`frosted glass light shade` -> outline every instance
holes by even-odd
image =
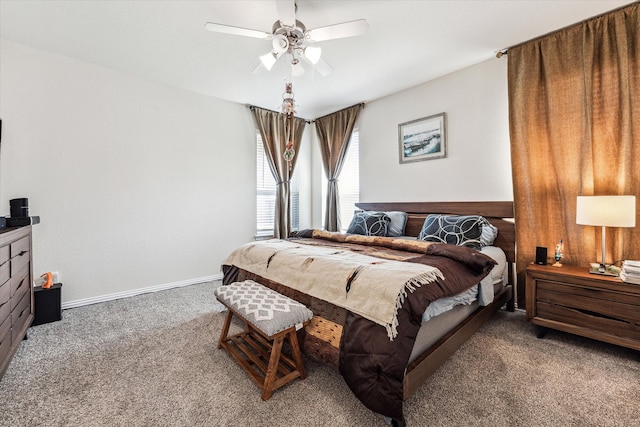
[[[283,53],[287,51],[289,47],[289,42],[286,36],[279,34],[280,35],[275,35],[272,40],[273,51],[277,53],[278,55]]]
[[[304,53],[305,57],[313,64],[317,64],[320,59],[321,55],[321,50],[323,50],[319,47],[311,46],[309,46],[305,48]]]
[[[624,195],[624,196],[577,196],[576,219],[576,223],[582,225],[616,227],[635,227],[636,209],[635,196]]]

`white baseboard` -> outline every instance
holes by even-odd
[[[61,304],[62,310],[98,303],[139,295],[141,294],[154,292],[196,284],[217,280],[221,280],[223,277],[223,273],[176,282],[158,285],[115,293],[88,298],[65,302]]]

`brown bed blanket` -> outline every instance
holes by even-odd
[[[387,238],[357,236],[306,230],[290,240],[302,245],[328,247],[355,252],[383,259],[422,264],[436,268],[443,276],[408,292],[397,312],[397,336],[391,341],[384,327],[353,312],[292,289],[291,284],[274,282],[244,269],[243,265],[223,265],[225,284],[240,280],[253,279],[309,306],[314,313],[314,319],[305,329],[302,346],[306,354],[337,367],[351,390],[369,409],[394,419],[403,420],[402,402],[404,373],[426,308],[432,301],[459,293],[479,283],[489,272],[495,263],[492,259],[472,249],[464,247]]]

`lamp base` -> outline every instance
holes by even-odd
[[[592,274],[605,276],[618,277],[618,274],[615,274],[604,271],[606,272],[604,272],[589,270],[589,273]]]
[[[594,263],[591,263],[591,267],[589,271],[590,274],[593,274],[605,276],[618,277],[620,272],[620,268],[619,268],[614,265],[610,265]]]

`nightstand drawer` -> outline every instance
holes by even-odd
[[[640,297],[636,295],[630,295],[622,293],[618,293],[600,289],[594,289],[540,280],[537,283],[537,291],[536,298],[537,302],[541,302],[586,311],[594,312],[607,317],[627,319],[630,322],[635,321],[640,322]]]
[[[545,319],[586,328],[590,330],[603,332],[612,335],[640,340],[640,323],[636,321],[629,321],[625,319],[604,316],[598,313],[554,304],[550,304],[539,300],[536,304],[536,309],[539,317]]]

